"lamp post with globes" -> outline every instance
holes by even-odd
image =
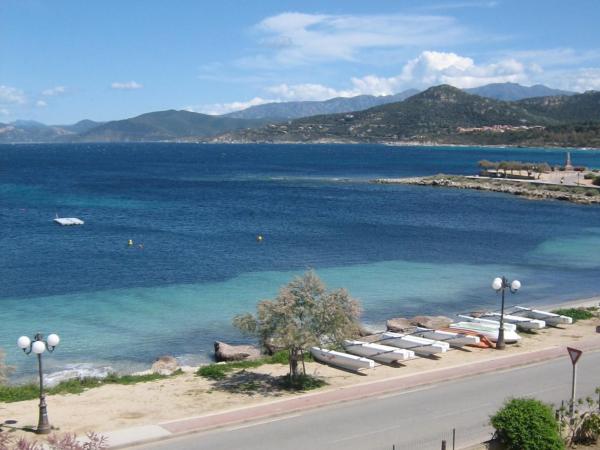
[[[42,333],[37,333],[34,337],[33,342],[28,336],[21,336],[17,342],[18,347],[22,349],[27,356],[32,352],[36,354],[38,359],[39,379],[40,392],[39,415],[38,425],[36,431],[37,434],[50,434],[51,428],[48,418],[44,389],[42,365],[42,355],[46,349],[52,353],[61,340],[57,334],[49,334],[44,341]]]
[[[514,279],[510,284],[504,276],[495,278],[492,283],[492,287],[496,292],[501,292],[502,296],[501,309],[500,324],[498,334],[498,338],[496,344],[496,349],[502,350],[505,349],[504,332],[504,316],[505,294],[505,290],[509,287],[510,292],[514,294],[520,289],[521,285],[520,281]]]

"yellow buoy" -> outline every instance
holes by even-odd
[[[128,246],[133,246],[133,244],[134,244],[132,239],[129,239],[128,242]]]

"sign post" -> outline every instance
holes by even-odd
[[[576,390],[576,365],[578,361],[582,354],[583,351],[569,347],[566,347],[571,360],[573,368],[572,377],[571,401],[570,404],[570,421],[572,425],[574,422],[574,409]]]

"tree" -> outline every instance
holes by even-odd
[[[266,347],[272,343],[288,351],[290,380],[296,379],[299,374],[299,364],[303,359],[304,351],[312,346],[325,344],[339,344],[348,337],[356,336],[359,330],[358,318],[360,314],[359,303],[351,297],[346,290],[327,291],[324,285],[314,271],[308,271],[301,277],[296,277],[287,285],[282,287],[277,297],[273,300],[264,300],[258,303],[256,315],[248,313],[234,317],[234,325],[244,333],[258,338],[262,346]],[[303,364],[303,375],[305,370]]]
[[[564,449],[564,443],[559,432],[559,426],[551,407],[535,399],[523,398],[516,398],[508,401],[491,419],[491,424],[496,430],[496,438],[510,450],[559,450]]]

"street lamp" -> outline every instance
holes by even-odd
[[[504,332],[504,315],[505,295],[505,291],[508,287],[511,293],[516,293],[520,289],[521,285],[520,281],[514,279],[510,284],[505,277],[496,277],[492,283],[492,287],[495,291],[499,292],[501,291],[502,296],[501,309],[500,324],[498,334],[498,338],[496,344],[496,349],[502,350],[505,349]]]
[[[49,434],[51,431],[51,427],[48,419],[43,380],[42,361],[42,355],[46,349],[47,350],[52,353],[57,345],[58,346],[60,339],[57,334],[49,334],[46,340],[43,339],[43,335],[41,333],[37,333],[32,342],[28,336],[21,336],[17,342],[18,347],[22,349],[27,356],[32,352],[36,354],[38,359],[40,393],[39,416],[38,425],[36,431],[37,434]]]

